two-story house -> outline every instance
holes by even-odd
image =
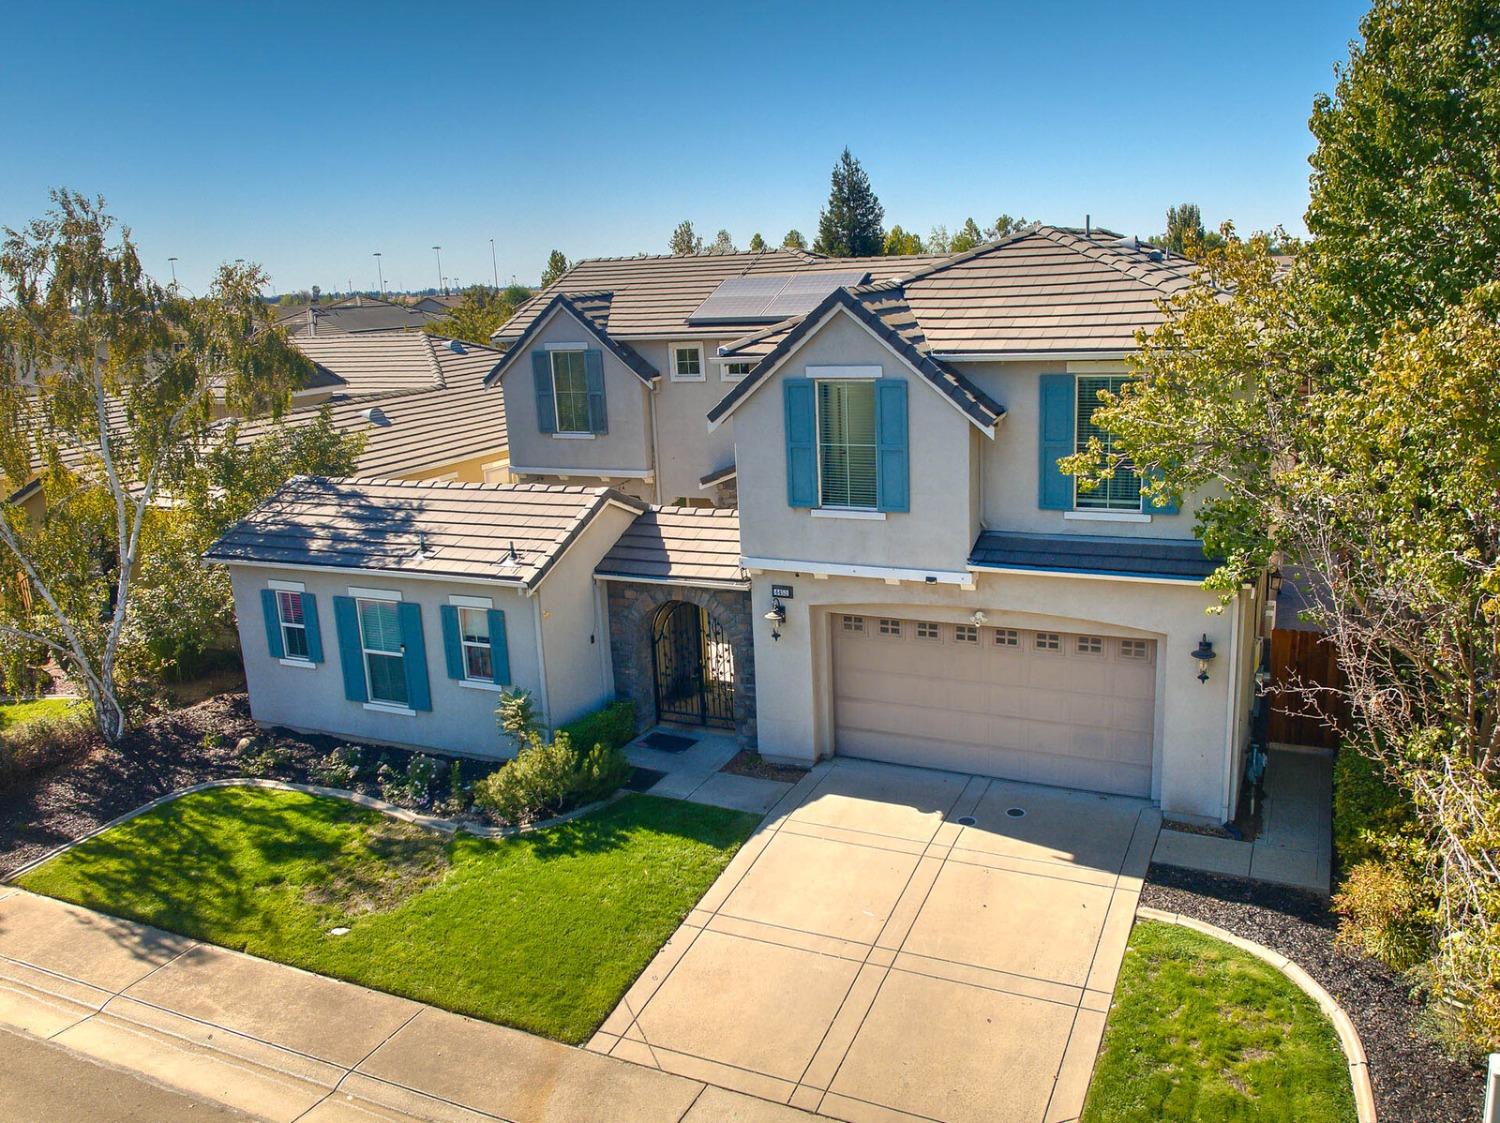
[[[496,336],[509,347],[488,382],[500,386],[513,471],[528,486],[492,508],[518,529],[532,504],[577,513],[529,536],[530,565],[557,558],[553,589],[525,588],[511,612],[537,634],[506,659],[516,681],[560,681],[576,666],[567,713],[618,693],[637,699],[643,719],[733,725],[769,759],[808,763],[836,753],[1154,799],[1168,814],[1209,823],[1232,817],[1248,737],[1265,587],[1245,587],[1223,604],[1200,584],[1214,566],[1192,534],[1195,495],[1167,508],[1144,501],[1134,474],[1084,492],[1056,461],[1087,443],[1100,392],[1128,378],[1137,332],[1161,323],[1162,298],[1192,283],[1190,262],[1102,231],[1036,227],[956,256],[840,260],[787,252],[584,262],[526,306]],[[408,490],[342,485],[292,492],[234,532],[218,556],[233,567],[271,562],[261,542],[301,541],[345,486],[360,525],[389,545],[374,561],[335,542],[297,564],[424,581],[486,581],[465,552],[463,518],[480,518],[490,501],[412,486]],[[462,672],[463,632],[451,609],[483,591],[426,585],[442,618],[449,676]],[[265,574],[239,569],[248,670],[257,659],[258,595],[274,632]],[[417,721],[384,738],[482,752],[450,723]],[[361,657],[358,613],[340,644],[351,662]],[[341,598],[379,601],[363,576]],[[548,622],[561,613],[572,623],[551,639]]]

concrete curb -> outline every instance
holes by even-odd
[[[1273,966],[1313,999],[1335,1028],[1348,1063],[1359,1123],[1377,1123],[1373,1091],[1369,1075],[1367,1058],[1356,1029],[1347,1014],[1331,995],[1295,962],[1265,946],[1198,919],[1149,907],[1141,907],[1136,911],[1139,918],[1186,927],[1227,943]]]
[[[14,870],[5,880],[13,881],[43,864],[115,827],[182,797],[202,791],[231,787],[251,787],[287,791],[345,800],[426,829],[448,834],[466,833],[476,837],[492,839],[510,837],[563,824],[603,808],[629,794],[623,789],[602,800],[587,804],[559,816],[518,827],[486,827],[473,822],[446,819],[413,811],[377,798],[348,790],[259,778],[240,777],[208,781],[186,787],[161,796],[105,823],[91,831],[52,850]]]

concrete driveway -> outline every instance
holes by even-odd
[[[1161,816],[1144,801],[852,760],[838,760],[811,773],[743,849],[589,1043],[594,1051],[850,1121],[934,1120],[997,1123],[1062,1123],[1079,1115]]]

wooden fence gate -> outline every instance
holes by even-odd
[[[1294,629],[1273,629],[1271,637],[1271,673],[1273,687],[1303,686],[1335,689],[1343,685],[1333,648],[1318,631]],[[1331,727],[1320,713],[1312,712],[1301,696],[1273,693],[1269,715],[1268,740],[1275,743],[1334,748],[1339,746],[1338,726],[1347,722],[1347,712],[1340,699],[1327,692],[1319,697],[1319,708],[1334,719],[1336,725]]]

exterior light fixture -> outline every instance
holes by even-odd
[[[771,609],[764,613],[764,619],[770,622],[772,626],[771,634],[773,641],[779,640],[781,636],[780,629],[785,623],[787,616],[783,602],[779,599],[774,599]]]
[[[986,623],[987,617],[985,613],[981,610],[973,613],[971,620],[972,624],[976,626],[982,626]]]
[[[1206,683],[1210,677],[1208,671],[1210,662],[1217,657],[1212,643],[1204,633],[1198,646],[1192,654],[1198,665],[1198,673],[1197,677],[1200,683]]]

